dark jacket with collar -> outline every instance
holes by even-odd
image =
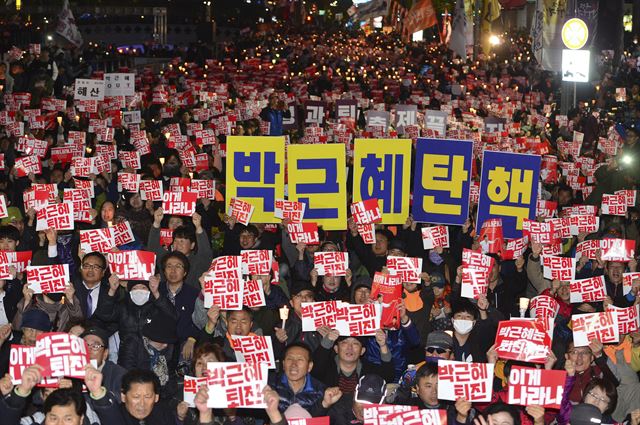
[[[392,361],[395,371],[394,382],[399,379],[407,368],[407,358],[409,350],[420,345],[420,336],[416,327],[411,320],[405,325],[401,325],[400,329],[396,330],[386,330],[387,336],[387,345],[392,355]],[[379,346],[373,337],[367,341],[367,350],[364,355],[367,360],[376,365],[380,365],[382,361]]]
[[[92,406],[98,415],[102,424],[115,425],[152,425],[175,425],[177,422],[175,412],[171,411],[167,403],[160,401],[156,403],[150,415],[142,421],[135,418],[129,414],[124,405],[118,402],[119,397],[117,397],[112,393],[108,392],[105,396],[98,400],[91,400]]]
[[[337,354],[332,347],[327,349],[322,344],[313,354],[314,365],[311,374],[323,383],[328,387],[333,387],[338,386],[339,380],[339,370]],[[368,374],[376,374],[382,377],[387,382],[394,382],[394,368],[390,358],[386,361],[383,360],[380,364],[375,364],[368,361],[365,357],[361,357],[357,367],[354,372],[358,378]]]
[[[96,309],[88,316],[88,307],[87,298],[89,291],[83,282],[81,276],[77,275],[71,280],[75,290],[75,295],[80,303],[83,315],[87,319],[91,319],[95,322],[95,313],[104,301],[104,300],[108,295],[109,288],[108,281],[103,278],[99,285],[98,301],[96,305]],[[95,296],[92,292],[92,297]]]
[[[103,384],[107,390],[115,394],[120,394],[122,387],[122,380],[123,376],[127,373],[127,370],[119,365],[116,364],[111,361],[107,360],[104,365],[101,371],[103,378]],[[121,398],[117,398],[118,403]]]
[[[189,337],[197,338],[199,332],[193,323],[192,316],[194,310],[195,302],[199,295],[200,291],[194,287],[186,284],[186,281],[176,295],[174,307],[177,318],[177,333],[180,343],[184,343]],[[159,290],[161,296],[167,299],[171,305],[167,282],[163,281],[160,285]]]
[[[107,293],[103,303],[99,305],[94,315],[94,317],[107,323],[116,323],[122,343],[119,350],[119,355],[123,355],[126,350],[126,340],[129,335],[141,335],[142,328],[157,314],[166,314],[176,320],[176,313],[173,306],[167,297],[160,296],[157,300],[151,293],[148,302],[142,306],[138,306],[133,303],[129,296],[121,301],[118,293],[112,297]]]
[[[280,412],[284,412],[287,408],[293,404],[298,404],[309,412],[313,416],[320,416],[316,413],[322,409],[322,401],[324,396],[324,392],[326,388],[324,384],[314,378],[309,374],[307,374],[305,384],[301,391],[294,393],[290,386],[285,373],[278,375],[274,374],[270,374],[269,379],[269,386],[278,393],[280,398],[279,407]]]

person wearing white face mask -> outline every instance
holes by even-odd
[[[487,312],[489,304],[485,296],[481,296],[478,300],[478,306],[472,304],[469,300],[462,298],[457,301],[452,307],[452,321],[454,330],[453,334],[454,350],[453,348],[454,360],[458,361],[475,362],[487,362],[486,353],[495,339],[495,335],[497,330],[497,321],[492,320],[489,316]]]
[[[119,348],[119,357],[127,350],[125,341],[129,335],[141,335],[142,329],[159,311],[177,321],[176,310],[167,297],[161,296],[159,289],[160,281],[159,276],[152,276],[148,283],[143,281],[127,282],[121,282],[114,273],[109,280],[109,291],[104,301],[98,308],[94,314],[95,318],[107,323],[112,323],[116,324],[122,343]],[[127,299],[120,299],[118,289],[121,285],[129,288]]]

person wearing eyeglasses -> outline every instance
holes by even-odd
[[[107,389],[115,394],[119,392],[122,386],[122,378],[127,372],[127,370],[109,360],[108,333],[104,330],[97,327],[89,327],[81,336],[87,344],[90,361],[96,361],[97,369],[103,374],[103,384]],[[116,397],[116,401],[120,401]]]
[[[583,398],[587,387],[591,381],[597,378],[603,378],[617,386],[618,380],[609,367],[607,361],[607,356],[603,354],[604,345],[594,338],[588,346],[575,347],[573,340],[567,344],[567,351],[565,355],[565,368],[567,368],[567,364],[574,369],[574,373],[568,373],[575,376],[573,386],[569,392],[569,400],[574,403],[579,403]]]
[[[103,254],[96,252],[86,253],[82,259],[79,272],[77,276],[72,281],[83,315],[86,319],[90,319],[98,308],[100,302],[108,292],[109,286],[105,276],[107,265],[106,259]]]

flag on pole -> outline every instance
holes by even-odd
[[[466,52],[466,45],[468,25],[467,16],[465,9],[465,4],[464,0],[457,0],[454,15],[452,26],[452,30],[449,45],[449,49],[458,55],[465,61],[467,57]]]
[[[373,0],[359,5],[358,4],[355,15],[352,18],[353,21],[363,21],[381,16],[387,17],[390,5],[390,1],[384,0]]]
[[[437,24],[437,19],[434,7],[433,8],[432,0],[419,0],[409,11],[404,20],[404,36],[406,40],[411,40],[411,36],[416,32],[433,26]]]
[[[488,55],[490,48],[489,37],[491,32],[492,22],[500,17],[500,12],[501,6],[498,0],[485,0],[482,14],[481,29],[481,45],[484,53]]]
[[[563,44],[561,37],[561,30],[567,16],[567,4],[566,0],[537,0],[537,5],[531,30],[532,42],[532,50],[536,59],[543,69],[549,71],[556,71],[561,68]]]
[[[55,32],[77,47],[81,47],[83,43],[83,39],[75,22],[74,17],[69,6],[68,0],[64,0],[63,8],[59,16],[59,21]]]

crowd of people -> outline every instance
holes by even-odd
[[[429,135],[424,118],[426,110],[450,110],[447,130],[463,131],[485,143],[494,143],[475,118],[491,117],[510,107],[507,129],[500,137],[500,150],[525,152],[530,145],[515,140],[534,139],[535,153],[554,156],[563,164],[589,164],[578,169],[579,180],[560,172],[542,182],[540,198],[556,202],[558,218],[575,205],[600,205],[603,195],[640,184],[638,126],[640,83],[635,50],[620,58],[603,58],[598,73],[602,76],[586,99],[561,119],[557,75],[542,71],[531,54],[527,37],[514,37],[496,54],[485,54],[473,61],[456,58],[443,45],[403,44],[395,34],[324,32],[246,38],[227,45],[220,59],[172,58],[162,72],[124,69],[120,72],[136,72],[136,94],[118,106],[101,100],[94,111],[74,100],[74,78],[102,76],[83,65],[81,51],[43,44],[39,53],[12,50],[11,61],[0,65],[2,98],[0,151],[3,155],[0,194],[7,208],[0,226],[0,251],[32,252],[30,265],[68,264],[72,279],[62,293],[36,294],[16,264],[5,264],[9,277],[0,281],[0,421],[5,424],[285,424],[287,419],[330,416],[330,424],[365,424],[364,408],[375,403],[445,410],[448,424],[570,424],[619,423],[640,424],[640,331],[620,336],[619,345],[593,340],[586,347],[573,345],[571,315],[639,305],[640,281],[634,280],[630,291],[623,294],[623,272],[636,272],[637,258],[623,262],[581,257],[575,277],[605,276],[607,297],[600,302],[571,303],[569,281],[546,279],[542,271],[543,244],[530,242],[522,255],[508,261],[495,254],[486,292],[473,299],[461,297],[462,249],[483,250],[474,202],[464,226],[448,226],[450,248],[423,249],[421,228],[429,225],[407,216],[404,224],[375,226],[375,244],[365,244],[352,218],[343,231],[319,231],[320,244],[291,243],[286,224],[239,223],[225,211],[226,160],[223,148],[229,136],[287,135],[290,145],[307,141],[303,116],[293,128],[282,123],[309,98],[326,101],[325,143],[335,143],[331,130],[344,123],[351,145],[356,137],[372,137],[365,117],[367,110],[391,110],[398,104],[418,104],[418,135]],[[424,261],[420,284],[405,282],[398,307],[399,327],[377,330],[374,336],[346,336],[326,326],[303,332],[302,303],[334,300],[357,304],[375,303],[370,297],[375,272],[386,273],[387,256],[419,257]],[[231,336],[271,336],[276,365],[263,392],[266,409],[212,409],[207,406],[208,386],[199,388],[192,408],[183,401],[184,376],[206,377],[208,362],[236,362]],[[272,250],[278,267],[269,274],[250,276],[262,284],[266,306],[229,311],[204,307],[203,280],[214,258],[250,249]],[[544,365],[499,358],[494,343],[499,322],[520,316],[520,297],[552,296],[560,306],[553,323],[553,346]],[[60,378],[54,386],[40,386],[44,372],[38,364],[25,368],[17,386],[9,375],[11,345],[34,346],[39,335],[50,332],[71,333],[86,341],[91,361],[83,380]],[[156,273],[147,281],[125,281],[110,271],[106,253],[80,250],[80,230],[107,228],[122,222],[129,222],[135,239],[115,250],[143,250],[156,253]],[[37,212],[26,197],[34,184],[54,184],[59,194],[90,180],[94,187],[89,222],[76,222],[74,231],[36,230]],[[166,215],[159,204],[118,188],[118,171],[141,174],[142,180],[161,180],[166,191],[174,177],[215,180],[215,199],[199,199],[193,216]],[[52,161],[51,148],[69,146],[69,131],[87,134],[81,155],[97,156],[101,145],[115,145],[118,151],[142,150],[132,139],[132,132],[143,133],[150,147],[138,171],[114,159],[109,170],[82,178],[72,174],[69,163]],[[443,360],[495,364],[493,399],[487,403],[438,400],[438,363]],[[509,372],[515,365],[567,371],[561,409],[508,405]],[[640,210],[634,204],[624,216],[601,215],[597,232],[562,238],[561,256],[574,257],[577,243],[608,238],[632,239],[638,251]],[[319,276],[314,264],[314,252],[348,251],[349,269],[345,277]],[[26,154],[20,139],[46,140],[41,173],[21,173],[15,162]],[[176,123],[188,146],[206,157],[207,166],[196,170],[185,165],[184,144],[179,149],[166,127]],[[337,120],[332,103],[346,98],[359,100],[357,119]],[[194,122],[215,130],[215,144],[197,144]],[[90,119],[106,119],[114,131],[105,139],[89,129]],[[137,131],[121,119],[120,111],[141,111]],[[43,101],[52,98],[67,100],[64,110],[43,111]],[[578,152],[567,152],[566,142],[574,142],[574,130],[585,135]],[[601,139],[618,142],[616,153],[602,148]],[[402,137],[392,125],[382,130],[384,137]],[[217,99],[202,100],[198,91],[216,91]],[[284,324],[278,310],[287,305],[292,311]],[[169,241],[160,238],[163,228],[173,231]],[[45,116],[42,127],[30,115]],[[620,88],[626,88],[626,99],[620,100]]]

